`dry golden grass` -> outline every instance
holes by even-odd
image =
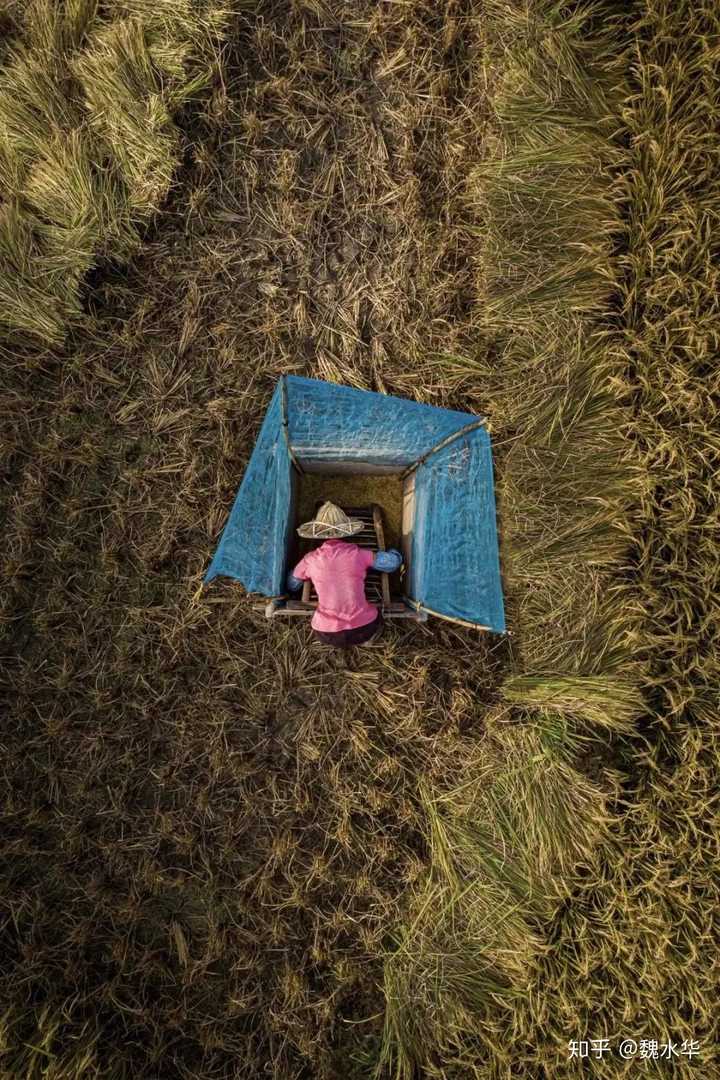
[[[486,378],[489,408],[501,422],[498,493],[504,529],[510,623],[519,634],[515,662],[501,689],[506,710],[490,714],[482,762],[496,759],[494,806],[474,812],[475,776],[434,801],[432,869],[419,880],[402,945],[386,962],[386,1029],[382,1058],[399,1078],[568,1078],[589,1067],[599,1077],[717,1074],[716,940],[719,927],[717,756],[718,676],[717,546],[703,541],[717,528],[718,506],[707,475],[718,446],[713,430],[719,386],[708,359],[718,334],[717,268],[712,239],[720,193],[712,167],[719,85],[713,73],[720,37],[717,6],[650,2],[632,12],[595,2],[569,11],[553,4],[490,3],[486,28],[499,60],[495,102],[499,129],[493,160],[476,170],[478,205],[486,208],[485,233],[479,244],[484,330],[496,348],[480,359],[453,357],[454,368]],[[581,1064],[570,1058],[570,1040],[610,1038],[611,1049]],[[569,857],[532,896],[532,882],[555,848]],[[503,786],[517,745],[523,748],[522,790]],[[623,1061],[617,1050],[623,1037],[658,1041],[637,1049],[635,1060]],[[496,920],[510,910],[510,895],[516,903],[497,950]],[[562,776],[535,775],[547,755]],[[562,782],[568,765],[588,774]],[[669,1038],[676,1045],[672,1065],[662,1049]],[[531,757],[533,727],[540,735],[540,753]]]
[[[194,156],[161,224],[129,271],[106,274],[87,295],[91,324],[62,350],[3,350],[7,532],[3,559],[4,771],[8,785],[3,866],[2,1068],[12,1075],[178,1077],[274,1075],[280,1080],[362,1075],[361,1057],[376,1054],[383,1028],[382,943],[401,915],[400,898],[429,862],[421,786],[446,787],[483,739],[486,704],[495,700],[509,645],[448,624],[392,625],[377,645],[344,659],[314,646],[305,626],[268,623],[230,582],[218,583],[194,599],[240,480],[272,389],[281,372],[294,372],[480,412],[484,388],[449,387],[431,359],[445,349],[465,350],[473,280],[458,170],[470,169],[484,108],[484,87],[465,86],[473,26],[428,4],[309,7],[266,3],[256,17],[238,18],[224,76],[228,106],[222,124],[193,120]]]
[[[0,68],[0,336],[7,342],[30,342],[44,346],[61,345],[70,326],[81,327],[85,320],[84,292],[88,273],[111,262],[124,263],[140,248],[142,234],[164,201],[188,144],[183,145],[175,118],[210,87],[212,101],[221,99],[222,84],[218,80],[222,39],[231,11],[213,0],[159,0],[150,5],[131,0],[31,0],[25,5],[11,4],[4,19],[7,40]]]

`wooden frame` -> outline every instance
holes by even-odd
[[[372,505],[373,522],[376,534],[379,551],[385,551],[386,549],[383,524],[382,509],[377,503]],[[381,571],[380,575],[383,604],[383,609],[389,609],[390,605],[389,577],[387,573]]]
[[[306,604],[301,601],[288,600],[281,606],[282,600],[274,599],[264,603],[254,605],[255,610],[264,612],[267,618],[282,616],[294,617],[295,616],[306,617],[314,612],[316,607],[314,603]],[[427,612],[422,609],[413,609],[406,603],[402,601],[391,601],[387,608],[383,605],[382,614],[388,618],[405,618],[420,622],[426,622],[428,618]]]
[[[287,599],[283,605],[282,597],[274,598],[267,604],[257,605],[258,610],[262,607],[268,618],[285,615],[306,617],[315,611],[318,602],[311,599],[311,581],[304,581],[300,600]],[[404,600],[392,600],[390,592],[389,573],[380,571],[381,607],[383,615],[392,618],[409,618],[425,622],[427,616],[415,610]],[[386,550],[382,507],[374,502],[369,508],[372,515],[372,524],[375,531],[377,550],[382,551]],[[315,508],[316,513],[322,501],[318,501]]]

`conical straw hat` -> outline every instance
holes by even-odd
[[[317,512],[315,518],[298,527],[297,532],[301,537],[326,539],[333,538],[342,538],[356,534],[364,528],[363,520],[348,517],[342,509],[330,501],[326,501]]]

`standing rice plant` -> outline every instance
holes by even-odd
[[[3,240],[0,249],[0,333],[8,339],[48,345],[60,345],[68,328],[83,321],[82,290],[88,271],[104,259],[126,262],[138,248],[143,230],[169,191],[181,155],[180,136],[174,116],[211,83],[218,65],[219,47],[231,13],[223,3],[184,1],[146,5],[121,2],[99,5],[96,0],[32,0],[18,21],[17,38],[9,47],[0,74],[0,209],[3,213]]]
[[[617,120],[627,75],[627,46],[622,23],[609,5],[598,3],[569,9],[560,4],[489,3],[487,37],[498,64],[494,153],[470,178],[467,198],[478,214],[477,282],[482,301],[477,337],[493,350],[495,361],[481,360],[498,459],[497,497],[507,608],[516,639],[515,668],[500,690],[517,723],[496,730],[504,756],[477,763],[463,788],[429,811],[435,871],[427,890],[436,889],[441,869],[448,899],[416,897],[409,910],[433,912],[387,964],[389,1003],[382,1060],[405,1079],[418,1067],[429,1075],[482,1075],[483,1054],[499,1052],[486,1018],[505,1008],[502,996],[488,986],[463,997],[457,973],[495,972],[516,1002],[530,991],[530,972],[546,952],[545,929],[589,860],[601,858],[617,819],[604,808],[605,786],[599,787],[572,766],[602,741],[631,733],[644,708],[633,651],[641,614],[612,591],[613,574],[626,558],[640,496],[648,478],[621,433],[626,417],[614,391],[626,356],[596,317],[607,314],[617,289],[614,245],[624,229],[615,173],[623,158]]]
[[[568,896],[567,877],[594,857],[612,822],[602,790],[549,748],[547,737],[538,726],[516,725],[495,733],[481,744],[455,787],[443,794],[421,789],[427,817],[431,864],[427,876],[413,889],[407,920],[385,965],[386,1021],[378,1070],[387,1069],[398,1080],[411,1080],[419,1063],[432,1076],[443,1076],[439,1063],[455,1061],[469,1032],[491,1045],[491,1031],[483,1032],[483,1017],[494,1008],[508,1009],[527,992],[532,962],[548,949],[542,929],[560,900]],[[466,1075],[481,1077],[479,1056],[475,1062]]]
[[[497,130],[494,153],[473,175],[467,196],[482,219],[477,257],[479,289],[489,297],[480,314],[479,330],[497,354],[489,394],[497,403],[498,501],[508,609],[518,640],[517,673],[543,677],[550,672],[603,679],[603,670],[625,665],[628,680],[639,676],[632,648],[638,632],[638,607],[621,603],[612,590],[612,575],[626,559],[648,477],[635,448],[623,436],[628,410],[617,401],[627,355],[596,315],[608,315],[618,289],[614,250],[623,229],[618,167],[624,159],[618,118],[627,83],[628,51],[625,20],[614,4],[596,3],[572,7],[556,3],[528,5],[493,1],[488,6],[488,41],[498,60],[498,90],[494,102]],[[608,675],[607,697],[613,698],[613,676]]]
[[[493,297],[484,312],[483,338],[494,343],[497,362],[478,362],[497,407],[498,446],[507,445],[498,483],[509,605],[519,641],[515,670],[500,688],[512,725],[535,725],[550,759],[589,768],[605,751],[614,765],[599,772],[614,797],[595,855],[578,875],[570,858],[559,876],[573,901],[546,908],[537,948],[527,950],[528,976],[510,1008],[489,994],[435,1056],[430,1035],[414,1040],[396,999],[389,1009],[385,1051],[400,1075],[524,1077],[578,1075],[569,1040],[607,1038],[612,1050],[593,1064],[593,1073],[608,1080],[628,1073],[614,1051],[623,1036],[668,1044],[644,1060],[648,1076],[665,1075],[664,1048],[678,1077],[717,1072],[716,951],[711,943],[718,930],[717,832],[718,601],[717,496],[709,479],[716,464],[717,377],[711,359],[720,341],[715,230],[718,203],[717,152],[719,22],[717,5],[648,0],[626,11],[626,45],[602,36],[618,25],[611,5],[491,4],[498,40],[505,48],[497,107],[501,151],[476,173],[491,258],[480,258],[480,279]],[[451,989],[442,970],[431,985],[416,974],[429,966],[421,945],[402,985],[428,1030]],[[492,822],[538,821],[516,790],[510,814],[493,805]],[[443,868],[468,848],[458,831],[445,827],[441,846]],[[560,827],[583,831],[593,802],[573,809]],[[540,863],[547,839],[534,828],[526,851]],[[564,372],[556,357],[571,357],[569,327],[579,328],[578,350]],[[453,938],[442,917],[437,923],[439,941]],[[485,850],[476,830],[469,850]],[[533,774],[529,758],[519,775]]]
[[[18,0],[6,0],[0,8],[0,64],[2,64],[5,55],[18,33],[20,16]]]
[[[506,701],[520,703],[528,707],[535,706],[556,713],[566,713],[580,719],[592,731],[606,730],[631,733],[635,730],[637,718],[644,712],[645,703],[642,691],[635,680],[620,676],[613,678],[606,674],[601,677],[560,675],[535,676],[521,675],[511,677],[504,682],[501,694]]]
[[[619,165],[625,160],[618,116],[627,86],[628,57],[627,20],[612,3],[527,5],[493,1],[488,4],[488,44],[497,59],[496,132],[492,155],[473,173],[467,195],[482,221],[476,262],[480,292],[489,296],[479,315],[479,332],[497,356],[489,383],[490,411],[497,404],[494,437],[499,450],[497,495],[509,619],[518,639],[516,676],[592,678],[599,689],[607,671],[606,699],[613,701],[619,668],[630,687],[640,674],[634,651],[640,616],[637,606],[618,599],[612,577],[626,561],[648,477],[637,450],[624,436],[628,409],[617,400],[628,355],[597,316],[609,314],[618,290],[615,248],[624,228]],[[523,705],[523,683],[515,685],[513,701]],[[623,715],[621,727],[632,723],[631,712]],[[642,710],[636,694],[635,716]]]
[[[163,93],[163,75],[154,63],[150,52],[146,27],[140,19],[127,18],[98,28],[91,36],[88,49],[79,54],[72,64],[72,70],[82,90],[84,108],[90,130],[100,138],[125,185],[128,213],[136,215],[141,220],[155,209],[170,185],[178,153],[178,133],[172,126],[169,108]],[[178,60],[182,60],[184,43],[180,42]]]
[[[546,317],[553,321],[562,312],[603,313],[612,279],[610,259],[621,225],[607,171],[622,161],[622,147],[615,139],[620,102],[624,93],[623,24],[612,4],[577,4],[572,11],[563,3],[524,4],[493,0],[486,5],[489,45],[500,49],[499,84],[494,104],[499,130],[498,152],[476,169],[472,191],[484,218],[480,232],[485,261],[483,319],[501,338],[511,326],[541,343],[546,333]]]
[[[29,221],[16,202],[0,203],[0,312],[4,312],[4,322],[0,322],[5,328],[12,326],[16,331],[32,336],[38,334],[45,340],[59,340],[66,324],[66,314],[62,309],[58,298],[52,296],[43,277],[33,272],[39,259],[37,242]]]

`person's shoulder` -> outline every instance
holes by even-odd
[[[351,544],[352,552],[352,557],[353,561],[363,563],[372,561],[374,557],[371,549],[355,544]]]

